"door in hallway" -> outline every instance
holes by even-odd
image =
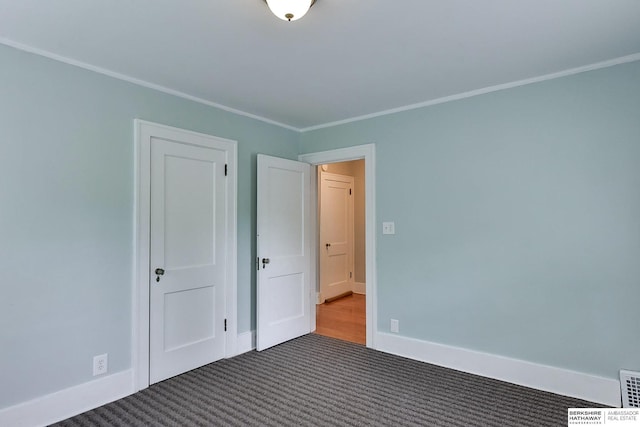
[[[353,195],[354,183],[354,177],[329,173],[322,171],[320,175],[320,237],[318,250],[320,267],[320,300],[322,301],[353,290],[354,258],[354,199]]]

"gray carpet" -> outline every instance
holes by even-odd
[[[312,334],[285,343],[260,353],[255,351],[214,363],[154,385],[133,395],[54,425],[67,427],[76,426],[417,426],[566,426],[568,407],[596,407],[600,405],[459,372],[371,350],[359,345]]]

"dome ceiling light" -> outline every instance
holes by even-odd
[[[315,4],[316,0],[264,0],[267,4],[272,13],[282,20],[293,21],[300,19],[307,13],[311,6]]]

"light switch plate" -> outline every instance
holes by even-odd
[[[382,228],[383,234],[391,234],[389,235],[395,234],[395,223],[393,222],[383,222],[382,224]]]

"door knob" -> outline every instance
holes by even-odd
[[[264,269],[266,265],[270,263],[270,259],[268,258],[262,258],[262,264],[263,264],[262,268]]]
[[[326,245],[325,245],[327,249],[332,245],[330,243],[326,243]]]
[[[155,271],[156,276],[157,274],[156,281],[159,282],[160,280],[160,276],[164,275],[165,271],[164,269],[160,268],[156,268]]]

